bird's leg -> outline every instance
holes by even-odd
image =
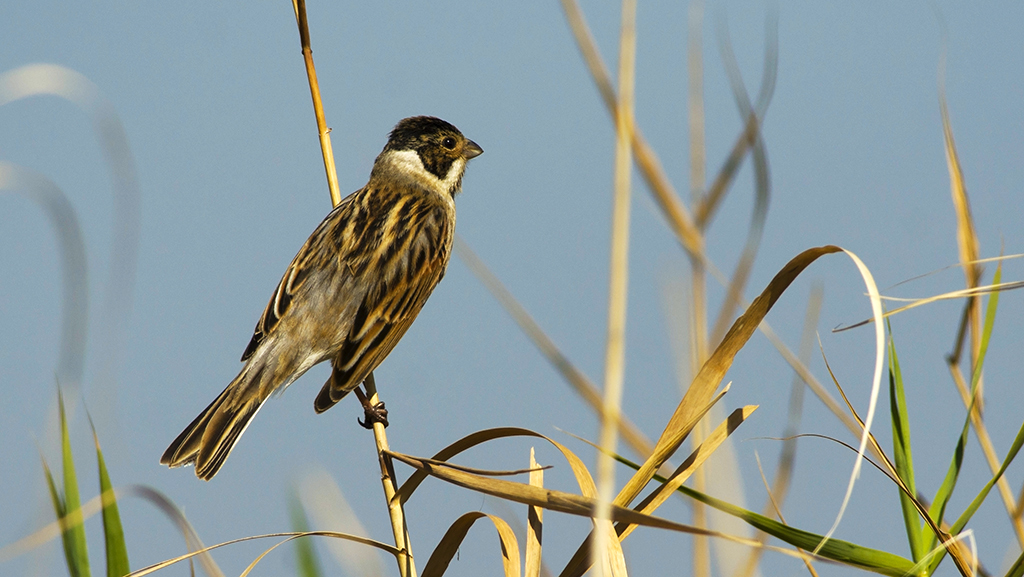
[[[379,402],[375,404],[371,404],[369,399],[361,387],[357,387],[354,391],[364,410],[364,415],[365,421],[357,418],[357,422],[363,427],[367,429],[372,429],[374,423],[380,422],[386,428],[389,423],[387,418],[388,412],[383,401]]]

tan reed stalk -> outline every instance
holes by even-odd
[[[293,5],[299,30],[301,46],[311,92],[327,180],[333,206],[337,206],[341,202],[340,187],[338,182],[330,136],[330,130],[326,124],[321,97],[313,60],[304,0],[293,0]]]
[[[401,577],[413,577],[417,575],[412,554],[408,530],[401,501],[394,499],[396,490],[395,475],[391,459],[386,452],[389,447],[384,425],[380,423],[374,423],[373,428],[377,452],[381,470],[381,477],[396,545],[401,552],[397,557]],[[330,130],[326,125],[325,117],[313,60],[304,0],[292,0],[299,32],[303,55],[310,87],[324,162],[332,204],[336,207],[341,201],[340,189],[337,178],[330,138]],[[369,402],[375,405],[380,401],[376,391],[373,373],[371,372],[363,384],[366,389]]]
[[[611,550],[613,538],[618,545],[609,522],[615,483],[613,454],[617,453],[618,424],[624,377],[626,308],[627,303],[631,165],[632,161],[633,119],[636,37],[635,32],[636,0],[623,0],[620,42],[618,95],[615,118],[616,130],[613,213],[612,220],[608,325],[604,395],[600,439],[601,451],[598,456],[598,503],[595,512],[596,529],[593,553],[599,575],[603,575],[606,558],[612,575],[626,575],[625,567],[616,567],[606,553]]]
[[[692,0],[689,10],[688,58],[691,188],[693,206],[702,206],[706,181],[705,135],[704,120],[702,46],[703,0]],[[708,355],[708,330],[706,269],[702,260],[691,258],[690,335],[690,375],[696,375]],[[693,534],[693,574],[697,577],[707,577],[710,573],[710,545],[707,536]],[[695,527],[707,528],[707,512],[704,503],[693,502],[691,521]],[[706,426],[698,424],[691,434],[691,443],[696,448],[702,443],[708,431]],[[706,477],[704,468],[694,473],[694,488],[702,492],[706,491]],[[703,236],[707,222],[706,218],[703,223],[697,223],[699,233]]]
[[[381,480],[387,503],[389,517],[391,521],[396,548],[403,552],[397,557],[401,577],[413,577],[417,575],[411,548],[410,540],[401,500],[395,498],[396,490],[395,475],[384,425],[376,421],[372,423],[381,472]],[[364,382],[369,399],[370,406],[375,406],[379,400],[372,371]]]

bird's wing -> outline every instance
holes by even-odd
[[[356,198],[362,190],[349,195],[331,211],[314,231],[293,259],[274,292],[255,328],[254,333],[241,358],[243,362],[249,359],[261,344],[272,332],[280,320],[288,311],[293,298],[311,271],[319,270],[325,266],[324,260],[349,253],[348,246],[353,243],[351,235],[340,234],[346,227],[346,222],[353,220],[353,214],[359,212]],[[324,247],[324,243],[333,243],[334,247]]]
[[[450,250],[450,236],[445,222],[432,234],[423,234],[420,238],[423,244],[417,246],[414,234],[396,251],[407,255],[400,271],[390,276],[392,283],[379,279],[373,290],[366,291],[364,299],[356,312],[348,335],[332,362],[333,372],[313,404],[317,412],[325,411],[356,387],[380,364],[396,345],[415,319],[433,290],[444,274]]]

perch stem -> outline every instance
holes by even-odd
[[[373,421],[373,430],[381,473],[381,480],[385,495],[395,541],[395,546],[403,553],[398,557],[399,569],[402,577],[416,577],[416,571],[410,543],[408,529],[401,501],[395,497],[396,491],[396,478],[392,460],[388,453],[389,447],[385,427],[381,422]],[[375,405],[380,401],[376,390],[374,377],[372,371],[363,383],[371,407]]]

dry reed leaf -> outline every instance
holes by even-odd
[[[598,501],[594,498],[505,480],[479,476],[447,467],[444,463],[393,452],[389,452],[391,457],[434,477],[465,488],[492,496],[567,514],[592,518]],[[643,514],[628,508],[613,506],[611,510],[611,521],[627,523],[682,532],[709,535],[721,535],[711,531],[697,529],[689,526],[653,516]]]
[[[481,477],[446,467],[442,464],[434,464],[413,456],[390,452],[390,456],[441,480],[472,490],[492,496],[567,514],[592,518],[596,503],[596,499],[504,480]],[[787,549],[763,545],[751,539],[741,538],[719,532],[689,526],[613,505],[610,516],[613,521],[664,529],[685,533],[721,538],[755,547],[761,547],[796,558],[807,556]]]
[[[940,109],[947,163],[950,179],[952,197],[957,219],[957,237],[960,261],[964,268],[965,277],[968,289],[977,286],[981,273],[980,265],[972,264],[979,260],[979,242],[974,225],[961,167],[954,140],[945,94],[944,85],[940,82],[939,91]]]
[[[649,481],[662,463],[674,453],[685,436],[687,424],[706,406],[713,392],[731,365],[735,356],[745,344],[766,314],[795,278],[811,263],[822,255],[842,251],[839,247],[828,245],[807,250],[796,256],[780,270],[764,290],[735,322],[711,356],[704,364],[691,384],[658,441],[654,451],[620,492],[615,502],[619,506],[628,505]]]
[[[958,262],[956,263],[947,265],[925,273],[920,274],[898,282],[886,288],[888,290],[928,277],[953,268],[964,268],[964,264]],[[993,257],[982,258],[967,264],[974,265],[979,265],[991,263],[1000,263],[1007,260],[1022,258],[1024,254],[1013,254],[1009,255],[1001,255]],[[886,297],[884,298],[895,300],[900,300],[893,297]]]
[[[673,472],[671,476],[633,509],[645,514],[650,514],[673,494],[706,460],[715,450],[757,407],[747,406],[736,410],[707,437],[695,451]],[[584,574],[590,567],[590,548],[594,537],[591,533],[574,554],[561,573],[560,577],[577,577]],[[635,529],[636,525],[619,523],[615,528],[621,542]]]
[[[654,492],[638,504],[636,508],[643,513],[651,513],[667,500],[689,477],[692,473],[702,465],[706,460],[758,407],[754,405],[749,405],[744,407],[737,409],[708,436],[694,452],[681,464],[667,481],[659,486]],[[632,524],[617,529],[621,539],[625,539],[635,528]]]
[[[907,299],[891,297],[882,297],[888,301],[911,300],[909,304],[883,313],[882,318],[885,319],[918,307],[940,301],[967,298],[974,298],[981,295],[1024,288],[1024,281],[1010,281],[987,285],[979,286],[968,289],[962,289],[928,297],[916,299]],[[832,332],[841,332],[867,325],[873,322],[873,317],[852,324],[838,327]]]
[[[444,574],[449,564],[456,554],[469,530],[477,520],[486,517],[493,523],[498,533],[501,546],[504,575],[508,577],[519,577],[520,571],[518,542],[513,532],[507,523],[502,518],[478,512],[469,512],[458,518],[449,528],[431,555],[424,568],[422,577],[439,577]]]
[[[455,476],[468,475],[472,478],[483,478],[466,471],[464,467],[452,465],[446,462],[450,458],[478,444],[495,439],[514,436],[528,436],[546,440],[558,449],[569,464],[584,497],[596,502],[597,490],[591,475],[581,460],[569,449],[545,436],[526,429],[506,427],[475,432],[459,440],[438,452],[433,458],[429,459],[411,457],[391,452],[387,454],[417,469],[396,493],[395,498],[404,504],[427,475],[434,475],[453,482],[448,478],[435,474],[433,470],[444,470]],[[492,479],[499,486],[529,486],[502,480]],[[611,555],[622,555],[621,547],[615,546]],[[537,503],[512,499],[530,505],[542,506]],[[461,485],[472,489],[481,490],[474,486]],[[485,481],[480,487],[490,487]],[[413,463],[407,459],[414,459]]]
[[[706,177],[706,159],[705,120],[703,90],[703,66],[702,37],[704,5],[702,0],[692,0],[688,12],[688,45],[687,49],[688,59],[689,132],[690,140],[690,160],[691,192],[694,204],[699,206],[704,189]]]
[[[939,70],[939,101],[945,148],[953,202],[957,218],[957,238],[960,260],[964,270],[967,289],[977,288],[983,271],[978,263],[980,251],[978,239],[971,212],[962,169],[954,140],[945,92],[945,61],[947,38],[943,23],[943,39]],[[966,304],[956,346],[949,357],[950,371],[960,373],[959,359],[966,328],[969,322],[971,339],[970,356],[972,373],[976,365],[981,345],[981,303],[977,297],[971,297]],[[987,463],[993,472],[999,468],[999,461],[989,437],[982,415],[984,411],[984,380],[979,376],[976,386],[977,390],[971,422],[978,434]],[[998,491],[1007,511],[1019,545],[1024,547],[1024,520],[1016,513],[1022,506],[1015,498],[1004,477],[997,483]],[[961,385],[959,389],[965,406],[970,406],[971,401]]]
[[[268,538],[277,538],[284,537],[285,539],[262,553],[249,567],[243,575],[251,571],[252,567],[268,553],[278,546],[296,538],[311,536],[320,536],[350,540],[380,549],[391,554],[397,558],[402,552],[390,545],[362,537],[331,531],[311,531],[307,532],[287,532],[250,536],[232,540],[203,548],[202,550],[196,551],[151,565],[133,572],[124,577],[142,577],[177,563],[222,547],[244,542]]]
[[[434,455],[431,461],[438,462],[446,461],[468,449],[485,442],[500,438],[522,436],[540,438],[550,443],[560,451],[565,458],[574,474],[583,496],[591,498],[596,498],[597,493],[595,484],[589,472],[583,463],[571,450],[543,435],[527,429],[511,427],[502,427],[475,432],[460,439],[446,447]],[[394,498],[399,500],[404,504],[420,484],[429,474],[426,470],[418,469],[401,485]]]

